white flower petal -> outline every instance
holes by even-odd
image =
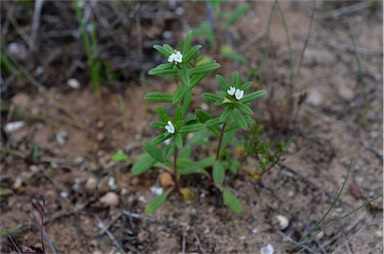
[[[175,130],[174,126],[171,121],[168,121],[167,126],[166,124],[165,128],[167,131],[168,132],[171,134],[172,134],[176,131]]]
[[[237,89],[235,93],[235,97],[238,101],[239,100],[242,98],[243,98],[244,94],[244,91],[239,89]]]
[[[236,90],[235,87],[230,86],[230,87],[227,91],[228,94],[232,96],[234,95]]]

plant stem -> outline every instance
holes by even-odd
[[[180,177],[177,170],[177,163],[178,151],[178,147],[176,147],[174,151],[174,158],[173,162],[174,172],[176,177],[176,181],[175,181],[177,189],[179,186],[179,179]]]
[[[220,156],[221,146],[222,144],[222,140],[223,138],[226,125],[226,123],[224,123],[221,129],[220,137],[219,138],[217,152],[216,156],[216,160],[218,160]]]

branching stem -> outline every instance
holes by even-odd
[[[220,153],[221,149],[222,141],[223,138],[226,125],[226,123],[224,123],[221,129],[220,137],[219,138],[217,152],[216,156],[216,160],[218,160],[220,157]]]

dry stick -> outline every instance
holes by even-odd
[[[17,252],[20,253],[22,253],[18,246],[12,237],[7,229],[2,223],[0,220],[0,223],[6,233],[8,238],[11,242],[14,247],[15,247]]]
[[[332,254],[336,253],[336,252],[342,248],[357,236],[363,231],[367,229],[369,227],[381,224],[384,222],[382,221],[379,222],[370,224],[366,225],[365,225],[361,228],[349,239],[342,245],[337,248],[337,249],[332,252]]]
[[[122,248],[119,243],[110,231],[107,228],[105,231],[105,229],[106,227],[104,223],[100,218],[98,215],[95,215],[96,220],[98,221],[97,226],[104,231],[104,230],[107,235],[115,245],[121,253],[125,253],[125,252]]]
[[[293,239],[289,236],[287,235],[283,232],[279,230],[280,231],[276,231],[279,235],[283,237],[283,241],[287,241],[292,243],[293,244],[297,244],[298,242]],[[307,253],[314,253],[314,254],[318,252],[316,251],[315,250],[311,248],[306,246],[302,246],[302,248],[306,250],[307,251],[309,252]]]
[[[41,11],[43,3],[44,0],[36,0],[35,2],[35,6],[33,18],[32,29],[30,37],[31,42],[32,46],[31,50],[34,52],[35,52],[37,48],[36,45],[36,38],[40,23]]]
[[[318,13],[316,16],[316,18],[335,18],[340,16],[345,15],[362,10],[370,7],[371,3],[370,1],[363,1],[356,4],[344,7],[330,11],[326,12]]]
[[[309,40],[311,30],[313,22],[316,6],[316,0],[314,0],[313,3],[313,8],[310,20],[310,24],[309,27],[304,44],[304,45],[300,54],[299,62],[296,70],[296,74],[298,75],[300,74],[300,70],[302,63],[303,58],[305,50],[307,47]]]

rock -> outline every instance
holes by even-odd
[[[119,199],[118,195],[114,192],[109,192],[107,193],[99,199],[100,203],[105,204],[103,205],[113,206],[117,206],[119,203]]]
[[[86,182],[86,186],[85,184],[86,189],[91,190],[95,190],[97,187],[97,180],[96,178],[92,176],[93,177],[88,178]]]
[[[323,97],[321,93],[316,89],[312,88],[314,89],[310,89],[308,93],[307,102],[311,104],[317,106],[315,105],[320,105],[323,101]]]
[[[162,194],[164,189],[162,187],[158,187],[152,186],[150,189],[152,193],[158,196]]]
[[[280,230],[284,230],[289,226],[289,222],[288,218],[282,215],[277,215],[276,217],[278,224],[278,226]]]
[[[80,88],[80,84],[78,80],[76,79],[72,79],[74,78],[70,79],[67,81],[67,85],[72,88],[74,89],[78,89]]]
[[[261,248],[260,250],[260,254],[272,254],[274,253],[274,249],[272,245],[271,244],[267,244],[267,245]]]

